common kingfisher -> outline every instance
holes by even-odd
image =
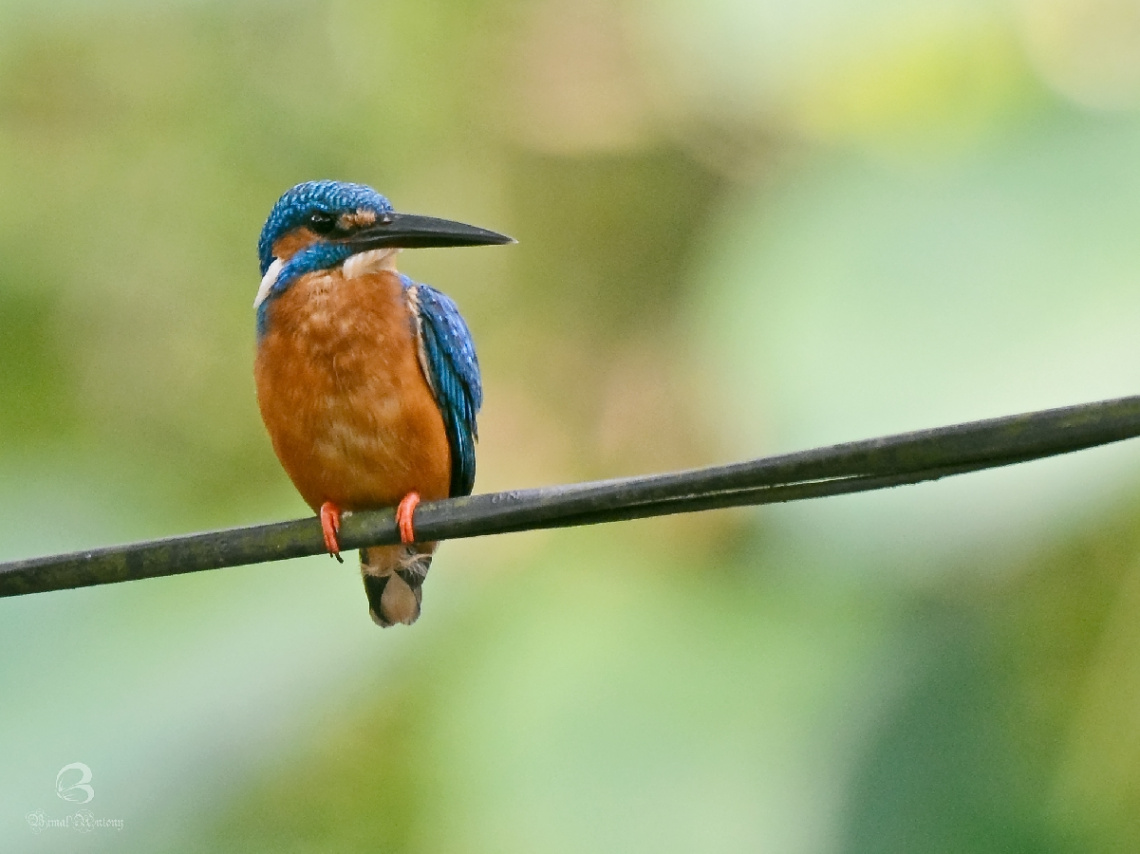
[[[419,501],[471,494],[475,473],[476,416],[483,401],[480,370],[471,334],[455,303],[447,296],[396,271],[396,257],[402,248],[489,245],[515,242],[502,234],[453,221],[395,212],[386,198],[366,185],[324,180],[299,184],[286,191],[274,206],[259,236],[258,251],[262,278],[254,304],[257,321],[256,383],[258,404],[278,459],[305,501],[320,517],[326,550],[340,561],[338,537],[342,512],[396,506],[401,545],[361,549],[361,569],[372,618],[379,626],[413,623],[420,614],[423,584],[437,543],[416,543],[413,514]]]

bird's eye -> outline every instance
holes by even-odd
[[[313,211],[309,216],[307,225],[310,229],[318,234],[327,234],[333,230],[336,226],[336,218],[327,212],[321,211]]]

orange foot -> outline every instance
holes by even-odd
[[[331,502],[327,501],[322,504],[319,513],[326,550],[339,562],[343,563],[340,553],[340,548],[337,536],[340,526],[340,509]]]
[[[419,493],[413,491],[404,496],[396,510],[396,519],[402,543],[407,545],[415,542],[415,537],[413,524],[414,512],[420,501]]]

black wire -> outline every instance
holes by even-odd
[[[880,489],[1029,461],[1140,436],[1140,397],[1129,397],[866,440],[724,466],[659,475],[478,495],[421,504],[415,518],[417,536],[426,541],[620,521],[659,515],[798,500]],[[0,564],[0,597],[155,577],[318,554],[324,551],[319,522],[312,518],[204,533],[115,547]],[[399,538],[392,509],[346,514],[339,537],[344,549],[396,543]]]

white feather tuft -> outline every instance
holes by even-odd
[[[267,270],[259,286],[253,306],[255,310],[264,302],[277,279],[285,263],[280,258],[275,258]]]
[[[387,247],[354,254],[343,263],[343,275],[347,280],[371,273],[383,271],[396,272],[396,256],[401,249],[394,247]]]

